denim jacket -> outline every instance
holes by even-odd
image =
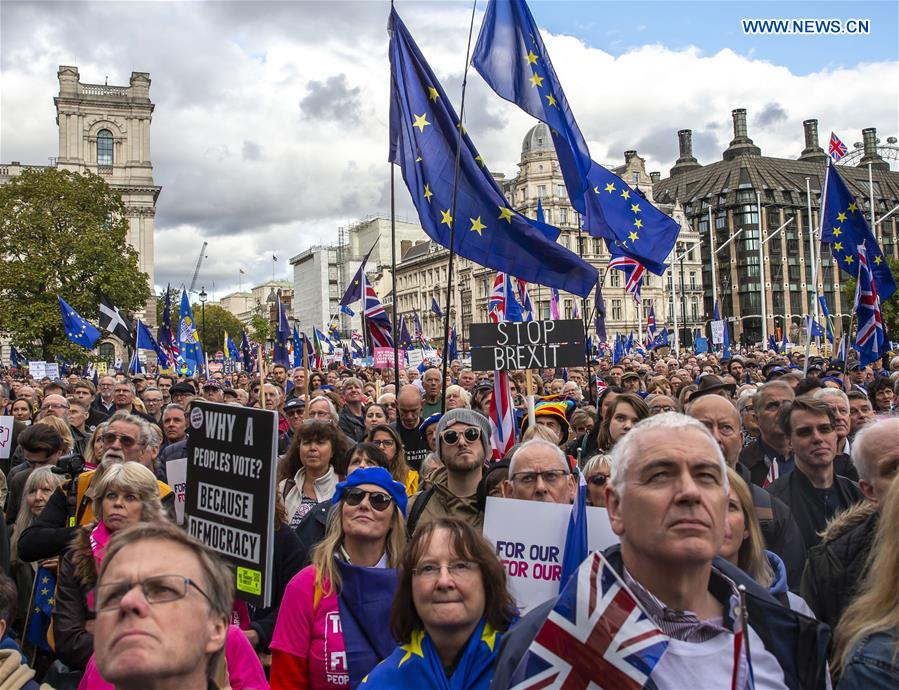
[[[845,669],[836,690],[893,690],[899,687],[899,657],[896,653],[898,640],[896,630],[876,633],[867,637],[856,643],[850,652]]]

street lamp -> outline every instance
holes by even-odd
[[[204,353],[206,352],[205,347],[205,303],[209,295],[205,292],[205,287],[201,287],[201,290],[198,296],[201,304],[201,318],[202,322],[201,341],[201,347]]]

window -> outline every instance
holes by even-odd
[[[572,300],[564,300],[564,319],[572,319]]]
[[[652,299],[642,299],[642,306],[644,317],[647,319],[651,309],[653,308],[654,304]]]
[[[115,348],[111,343],[105,342],[100,344],[99,349],[99,355],[101,359],[109,363],[113,362],[115,358]]]
[[[97,162],[98,166],[113,166],[113,136],[109,130],[103,129],[98,132],[97,137]]]
[[[593,255],[601,255],[601,241],[597,238],[592,239],[593,249]]]
[[[559,224],[566,224],[568,221],[568,217],[567,208],[563,206],[559,210]]]
[[[689,281],[691,291],[696,289],[696,272],[694,271],[690,271],[689,276]]]
[[[557,185],[556,188],[556,195],[560,198],[566,198],[566,189],[564,185]]]
[[[538,185],[537,188],[537,194],[538,198],[542,199],[546,197],[546,185]]]
[[[567,249],[570,249],[570,243],[569,238],[567,234],[563,234],[561,237],[561,245]]]
[[[691,300],[691,316],[693,321],[696,321],[698,318],[698,303],[695,298]]]
[[[610,272],[610,283],[611,287],[616,288],[620,287],[620,280],[621,272],[616,269]]]
[[[613,320],[620,321],[622,318],[622,304],[620,299],[614,299],[610,301],[612,302],[611,315]]]

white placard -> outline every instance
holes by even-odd
[[[418,349],[409,350],[406,354],[408,359],[408,365],[417,367],[419,365],[424,361],[424,354],[422,350]]]
[[[169,486],[173,489],[175,497],[174,503],[177,523],[180,525],[184,525],[184,515],[186,496],[187,457],[166,461],[166,474]]]
[[[507,573],[510,590],[523,613],[559,594],[562,558],[571,509],[571,505],[488,497],[486,507],[483,534],[493,545]],[[611,528],[606,510],[602,508],[587,507],[588,543],[589,550],[601,550],[619,542]]]
[[[53,363],[47,363],[45,369],[45,374],[43,375],[54,381],[60,379],[59,364],[55,362]]]
[[[12,439],[12,435],[14,418],[11,416],[0,416],[0,459],[6,459],[10,458]]]
[[[715,344],[723,344],[724,340],[724,334],[725,322],[722,320],[714,320],[710,322],[711,328],[712,342]]]
[[[46,376],[47,363],[44,361],[36,360],[28,361],[29,372],[34,379],[39,380]]]

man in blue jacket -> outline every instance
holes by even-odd
[[[681,414],[669,413],[646,418],[617,443],[613,451],[611,481],[605,492],[610,524],[622,543],[604,554],[651,620],[668,638],[668,648],[652,671],[647,688],[791,688],[825,688],[827,627],[784,608],[746,574],[716,557],[725,536],[729,487],[724,458],[716,441],[702,424]],[[526,651],[555,603],[551,601],[533,610],[503,639],[491,689],[504,690],[521,681]],[[740,586],[745,587],[746,613],[740,611]],[[749,645],[740,644],[740,631],[749,637]],[[748,631],[742,629],[742,617],[748,616]],[[589,664],[589,655],[574,663]]]

